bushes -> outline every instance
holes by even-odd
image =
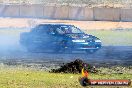
[[[76,59],[76,60],[69,63],[64,64],[64,65],[57,69],[52,69],[51,72],[56,73],[81,73],[82,68],[86,68],[84,69],[87,70],[89,72],[96,73],[97,71],[94,66],[89,65],[91,64],[85,63],[81,60],[80,59]]]

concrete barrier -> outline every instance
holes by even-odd
[[[93,15],[93,8],[85,7],[84,10],[84,20],[85,20],[88,21],[86,20],[93,21],[94,20]]]
[[[69,19],[74,20],[85,20],[84,15],[84,7],[70,6],[69,7]]]
[[[56,19],[60,19],[64,20],[68,19],[69,11],[69,7],[67,6],[57,6],[55,7],[55,11],[54,18]]]
[[[67,6],[44,6],[44,10],[43,13],[44,11],[43,16],[44,18],[53,19],[60,19],[64,20],[68,19],[69,7]]]
[[[0,16],[3,17],[31,17],[40,18],[53,19],[70,20],[80,20],[89,21],[93,20],[104,21],[132,21],[132,10],[131,8],[127,9],[123,8],[90,8],[86,6],[76,6],[60,5],[56,5],[48,6],[39,4],[27,5],[6,5],[0,4]]]
[[[19,12],[20,8],[19,5],[6,5],[4,9],[3,7],[3,13],[2,11],[3,16],[18,17],[19,17]]]
[[[20,17],[30,17],[34,15],[34,14],[33,10],[32,5],[20,5]]]
[[[34,15],[31,17],[43,17],[43,5],[32,5],[32,10],[34,11]]]
[[[20,5],[20,17],[43,17],[43,6],[41,5]]]
[[[132,21],[132,9],[121,9],[121,21]]]
[[[55,17],[55,13],[56,7],[54,6],[44,6],[43,9],[43,18],[49,19],[53,19]]]
[[[95,8],[93,9],[94,13],[94,20],[103,21],[120,21],[120,9],[118,8]]]
[[[0,16],[3,16],[4,10],[6,7],[6,5],[0,5]]]

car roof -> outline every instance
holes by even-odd
[[[60,24],[55,23],[49,24],[50,23],[46,24],[40,24],[37,26],[74,26],[72,25],[66,24],[58,23]]]

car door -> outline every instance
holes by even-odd
[[[33,34],[32,32],[32,40],[33,38],[32,42],[37,46],[41,48],[45,48],[49,46],[50,42],[51,38],[50,40],[50,36],[48,33],[47,35],[48,27],[47,25],[43,25],[36,27],[35,31],[34,32]]]

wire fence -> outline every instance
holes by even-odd
[[[3,4],[54,4],[69,5],[85,5],[91,7],[132,7],[132,0],[0,0],[0,3]]]

